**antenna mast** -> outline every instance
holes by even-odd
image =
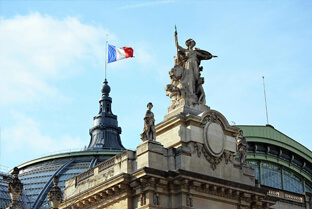
[[[267,124],[269,124],[268,118],[268,114],[267,105],[266,96],[265,87],[264,76],[262,76],[263,80],[264,95],[265,103],[266,114]]]

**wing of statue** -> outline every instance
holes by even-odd
[[[197,57],[199,61],[204,60],[208,60],[214,57],[210,52],[203,50],[199,49],[195,49],[195,50],[197,53]]]

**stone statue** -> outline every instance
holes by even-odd
[[[51,203],[53,209],[57,209],[59,205],[62,201],[63,195],[61,190],[58,186],[59,181],[59,177],[58,176],[54,176],[53,181],[54,186],[51,189],[48,194],[48,198]]]
[[[241,129],[239,132],[239,135],[236,137],[237,149],[239,156],[240,165],[246,165],[246,154],[248,150],[248,144],[244,136],[243,137],[243,132]]]
[[[153,105],[150,101],[147,105],[148,110],[146,112],[144,119],[144,129],[142,135],[141,133],[141,137],[142,141],[146,141],[147,140],[151,141],[155,141],[156,139],[155,122],[154,115],[152,111],[151,110],[153,107]]]
[[[185,105],[190,106],[194,105],[201,104],[205,105],[206,101],[205,98],[205,94],[202,85],[204,83],[204,79],[200,73],[204,68],[200,66],[201,60],[208,60],[214,57],[217,57],[206,51],[195,48],[196,42],[192,39],[188,39],[185,43],[187,48],[186,49],[182,47],[178,44],[177,31],[175,31],[175,44],[177,48],[177,54],[175,57],[175,66],[170,70],[169,74],[171,79],[171,83],[166,86],[165,89],[167,93],[165,94],[172,99],[172,103],[170,109],[174,109],[179,106]]]
[[[7,209],[16,208],[22,208],[18,203],[18,199],[21,194],[23,189],[23,185],[19,179],[18,180],[19,169],[16,167],[14,167],[12,174],[13,174],[13,178],[9,183],[7,188],[12,200],[12,202]]]

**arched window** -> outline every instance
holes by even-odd
[[[272,164],[264,162],[262,162],[261,165],[261,184],[263,184],[263,185],[275,188],[282,189],[282,176],[281,169],[279,166]]]
[[[253,168],[255,171],[255,179],[259,181],[260,183],[260,178],[259,165],[258,161],[249,161],[247,162],[249,166]]]
[[[289,192],[302,193],[303,191],[303,185],[302,180],[291,172],[284,170],[284,190],[291,191]]]
[[[312,193],[312,186],[308,184],[306,184],[306,186],[305,191],[311,193]]]

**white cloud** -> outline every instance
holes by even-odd
[[[85,142],[79,137],[72,137],[68,135],[61,135],[56,138],[52,138],[49,136],[41,132],[39,123],[28,117],[16,111],[12,111],[13,119],[17,122],[14,126],[2,129],[3,133],[2,138],[4,144],[6,148],[3,155],[6,156],[10,156],[10,161],[17,163],[21,163],[21,159],[24,163],[25,160],[34,158],[35,157],[55,151],[83,148]],[[18,153],[23,153],[22,159]],[[1,162],[6,165],[9,162]],[[25,152],[25,150],[29,150],[31,152]]]
[[[0,74],[0,103],[5,104],[10,104],[14,102],[31,102],[43,99],[48,92],[50,98],[56,99],[65,98],[59,91],[57,87],[53,85],[53,80],[67,77],[82,70],[80,64],[84,60],[95,61],[97,64],[104,65],[104,53],[105,39],[107,32],[102,28],[81,23],[77,18],[69,17],[59,20],[48,16],[44,16],[38,13],[34,13],[26,16],[16,16],[11,19],[0,18]],[[114,35],[110,35],[111,40],[115,38]]]

